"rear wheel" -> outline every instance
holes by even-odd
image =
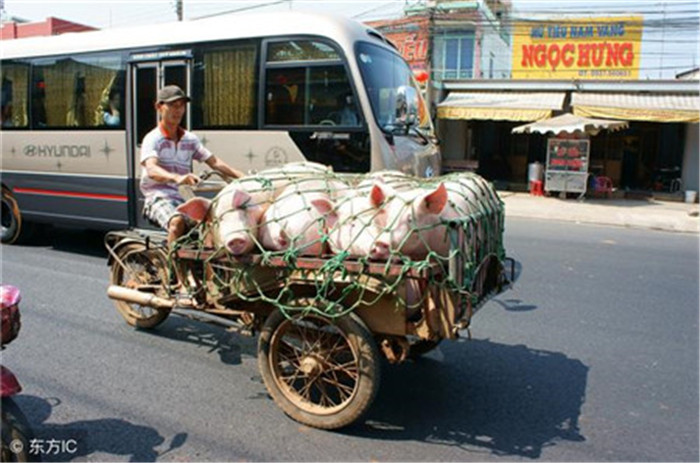
[[[117,249],[117,255],[122,264],[116,260],[112,263],[111,284],[154,294],[161,297],[167,297],[168,278],[167,273],[167,259],[161,250],[153,248],[149,249],[142,243],[129,243]],[[152,328],[163,322],[170,313],[170,309],[158,309],[124,301],[114,300],[116,308],[130,326],[142,328]]]
[[[335,429],[351,424],[362,416],[369,408],[376,395],[380,380],[379,353],[373,338],[364,324],[356,315],[352,314],[333,320],[314,314],[299,315],[288,319],[279,311],[275,311],[268,318],[261,332],[258,349],[258,360],[261,373],[266,386],[272,397],[285,413],[295,420],[309,426],[324,429]]]

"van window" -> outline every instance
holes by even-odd
[[[27,99],[29,83],[29,65],[19,63],[3,62],[0,68],[0,72],[2,84],[0,121],[1,127],[6,128],[12,127],[21,128],[28,126],[28,108]]]
[[[338,126],[348,128],[361,127],[362,119],[345,65],[340,59],[340,55],[329,45],[318,41],[290,41],[269,44],[265,86],[265,124],[270,125],[301,126]]]
[[[107,55],[88,55],[50,59],[38,59],[32,61],[32,83],[31,94],[32,124],[33,128],[88,128],[92,127],[117,128],[124,128],[124,117],[122,113],[124,106],[125,61],[122,54],[111,54]]]
[[[258,44],[249,42],[215,49],[204,49],[195,53],[195,70],[193,82],[193,128],[209,128],[254,127],[257,113],[257,66]]]
[[[332,46],[323,42],[311,40],[292,40],[288,41],[270,43],[268,47],[267,63],[298,61],[340,60],[340,56]]]

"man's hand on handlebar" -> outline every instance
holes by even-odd
[[[187,185],[194,186],[200,183],[201,179],[196,175],[192,173],[189,173],[185,175],[178,175],[176,179],[176,185]]]

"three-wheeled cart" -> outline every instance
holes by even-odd
[[[108,294],[127,323],[136,327],[153,328],[174,313],[221,324],[248,334],[259,333],[258,362],[265,385],[276,403],[292,418],[311,427],[334,429],[353,423],[368,410],[378,390],[380,379],[380,354],[393,363],[427,352],[443,340],[457,338],[461,330],[468,328],[473,314],[489,296],[500,292],[508,283],[504,265],[507,261],[502,245],[503,207],[492,213],[446,223],[452,250],[447,258],[433,257],[420,262],[408,261],[375,262],[336,255],[314,258],[276,253],[253,254],[237,258],[206,246],[196,238],[169,249],[163,233],[138,230],[111,232],[106,237],[112,279]],[[484,238],[489,228],[496,230],[490,242]]]

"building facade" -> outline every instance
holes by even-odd
[[[447,96],[438,106],[437,117],[445,167],[468,164],[489,179],[516,188],[526,188],[528,180],[528,166],[535,162],[545,163],[547,142],[557,134],[513,134],[512,129],[525,123],[567,113],[593,118],[629,121],[629,128],[614,132],[603,132],[590,136],[590,153],[589,172],[594,175],[610,177],[615,188],[633,195],[656,193],[674,193],[680,198],[684,190],[698,191],[700,99],[700,83],[696,80],[567,81],[559,80],[528,81],[518,80],[492,81],[483,80],[461,81],[444,82]]]
[[[629,121],[629,128],[616,132],[602,132],[590,137],[589,174],[609,177],[618,191],[636,194],[673,193],[679,198],[684,190],[699,190],[698,123],[700,119],[700,102],[697,69],[680,75],[676,80],[652,81],[639,80],[644,18],[638,15],[532,18],[514,23],[510,1],[423,1],[408,6],[402,19],[369,23],[394,42],[424,83],[441,142],[444,170],[471,169],[504,188],[527,189],[529,165],[536,162],[545,163],[548,140],[554,136],[512,134],[512,129],[520,125],[570,112],[582,116]]]
[[[419,81],[425,84],[426,95],[434,108],[443,98],[443,81],[458,79],[504,79],[510,77],[511,46],[509,28],[511,9],[510,0],[481,0],[475,1],[434,0],[415,2],[406,6],[404,18],[367,22],[393,42],[411,66]]]
[[[0,28],[0,40],[5,40],[39,36],[48,36],[57,35],[70,32],[79,32],[97,30],[96,28],[52,17],[50,17],[45,20],[40,22],[24,22],[12,21],[4,22]]]

